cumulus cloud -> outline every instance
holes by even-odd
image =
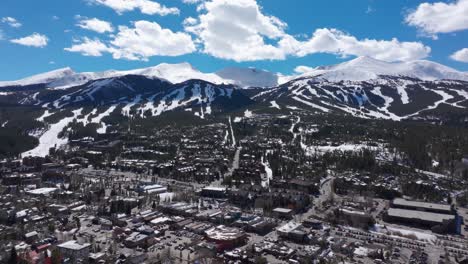
[[[450,56],[450,58],[456,61],[468,63],[468,48],[464,48],[462,49],[457,51]]]
[[[178,56],[194,52],[196,48],[190,35],[183,32],[174,32],[168,29],[162,28],[157,22],[141,21],[135,21],[133,27],[120,26],[116,35],[112,36],[112,40],[107,44],[97,39],[92,39],[86,38],[70,47],[65,49],[67,51],[80,53],[86,56],[102,56],[103,53],[111,53],[114,59],[141,60],[147,60],[153,56]]]
[[[173,14],[180,14],[180,9],[173,7],[167,7],[156,2],[148,0],[88,0],[90,3],[95,4],[103,5],[111,8],[119,14],[121,14],[128,11],[132,11],[138,9],[144,14],[151,15],[161,15],[163,16]]]
[[[423,33],[437,38],[436,33],[448,33],[468,29],[468,0],[458,0],[450,3],[443,2],[429,3],[422,3],[413,11],[408,14],[405,19],[405,22],[409,25],[416,27],[422,31]]]
[[[301,57],[316,53],[329,53],[344,57],[349,56],[368,56],[387,61],[401,61],[419,59],[427,57],[432,49],[419,42],[402,42],[397,39],[384,40],[368,39],[359,39],[340,30],[324,28],[315,30],[311,37],[299,40],[294,36],[290,35],[285,32],[287,24],[275,17],[263,14],[262,10],[255,0],[210,0],[200,5],[200,14],[198,18],[184,21],[185,31],[193,33],[197,38],[196,42],[202,44],[202,51],[215,57],[237,61],[274,60],[282,60],[290,56]]]
[[[198,23],[198,20],[192,17],[188,17],[184,19],[183,24],[185,27],[190,26],[192,26]]]
[[[77,19],[79,19],[79,21],[77,24],[78,27],[89,30],[94,31],[100,33],[111,32],[115,31],[111,23],[106,21],[101,20],[96,18],[90,18],[90,19],[85,17],[77,16]]]
[[[2,23],[5,23],[12,27],[17,28],[21,27],[22,25],[22,23],[21,23],[16,19],[12,17],[3,17],[1,20]]]
[[[198,23],[186,26],[186,30],[195,34],[203,45],[203,51],[218,58],[231,59],[237,61],[248,61],[270,59],[284,59],[285,55],[279,48],[265,42],[265,38],[272,39],[277,39],[284,35],[285,23],[275,17],[262,14],[261,10],[255,0],[212,0],[202,4],[200,9],[201,13],[198,19]]]
[[[32,33],[34,34],[21,38],[15,39],[11,39],[10,42],[21,45],[33,47],[39,47],[41,48],[47,46],[49,40],[47,36],[37,33]]]
[[[194,52],[196,49],[191,37],[189,34],[182,32],[174,32],[169,29],[164,29],[157,22],[141,21],[136,21],[133,28],[122,26],[119,27],[119,32],[111,42],[112,46],[116,47],[116,51],[112,54],[116,59],[123,58],[131,60],[146,60],[152,56],[177,56]]]
[[[103,43],[98,39],[90,39],[86,37],[80,42],[75,44],[68,48],[65,48],[66,51],[79,53],[85,56],[89,56],[98,57],[102,56],[104,52],[112,52],[113,49],[108,47],[107,45]]]
[[[360,40],[353,36],[339,30],[335,29],[322,28],[315,31],[310,39],[303,41],[299,41],[291,36],[284,37],[279,43],[280,47],[287,53],[295,56],[302,57],[310,54],[319,53],[324,53],[335,54],[343,57],[352,56],[367,56],[386,61],[405,61],[419,59],[427,57],[432,49],[419,42],[401,42],[395,38],[391,40],[386,40],[364,39]]]

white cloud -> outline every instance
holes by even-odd
[[[191,26],[192,26],[198,23],[198,20],[192,17],[188,17],[184,19],[183,23],[184,27]]]
[[[78,20],[79,18],[80,20],[77,24],[77,26],[81,28],[86,29],[100,33],[111,32],[115,31],[111,23],[109,22],[94,18],[89,19],[85,17],[78,16]]]
[[[194,52],[196,49],[191,37],[189,34],[182,32],[174,32],[168,29],[161,28],[159,24],[155,22],[143,21],[136,21],[133,28],[124,26],[119,26],[117,35],[113,36],[111,41],[107,44],[98,39],[93,39],[85,38],[81,41],[73,45],[69,48],[65,48],[66,51],[80,53],[86,56],[102,56],[103,53],[111,53],[114,59],[143,60],[147,60],[153,56],[178,56]]]
[[[123,58],[131,60],[146,60],[152,56],[177,56],[194,52],[196,49],[191,37],[189,34],[182,32],[174,32],[169,29],[163,29],[157,22],[141,21],[135,21],[133,29],[125,26],[120,26],[117,34],[111,42],[112,46],[116,49],[113,53],[113,57],[117,59]]]
[[[16,19],[12,17],[3,17],[1,20],[2,23],[5,23],[12,27],[17,28],[21,27],[22,25],[22,23],[21,23]]]
[[[310,72],[314,70],[314,68],[306,66],[297,66],[294,70],[294,72],[298,74],[302,74]]]
[[[462,49],[457,51],[450,56],[450,58],[456,61],[468,63],[468,48],[464,48]]]
[[[132,10],[138,9],[144,14],[153,15],[157,14],[163,16],[173,14],[180,14],[180,9],[173,7],[167,7],[156,2],[148,0],[87,0],[91,3],[97,4],[104,5],[113,9],[119,14],[129,11],[134,11]]]
[[[47,37],[47,36],[37,33],[32,33],[34,34],[21,38],[15,39],[11,39],[10,42],[26,46],[36,47],[40,47],[41,48],[47,46],[49,40]]]
[[[5,38],[5,36],[3,31],[0,27],[0,40],[4,40]]]
[[[90,56],[97,57],[102,56],[103,53],[108,52],[112,52],[112,48],[109,48],[106,44],[102,43],[99,39],[90,39],[85,37],[81,42],[73,45],[69,48],[65,48],[66,51],[79,53],[85,56]]]
[[[237,61],[248,61],[270,59],[285,59],[284,53],[278,48],[273,45],[265,43],[265,39],[277,39],[284,35],[285,23],[275,17],[262,14],[261,10],[255,0],[214,0],[203,3],[199,9],[203,13],[199,16],[197,25],[186,25],[186,30],[195,34],[204,47],[203,52],[219,58],[230,59]]]
[[[365,39],[360,39],[336,29],[321,28],[316,30],[308,40],[300,41],[297,37],[284,33],[287,25],[276,17],[263,14],[261,8],[255,0],[210,0],[200,5],[200,14],[197,20],[193,19],[184,21],[185,30],[197,36],[196,42],[202,45],[202,51],[215,57],[237,61],[274,60],[282,60],[290,56],[304,57],[310,54],[321,53],[335,54],[343,57],[348,56],[369,56],[377,59],[389,61],[401,61],[419,59],[427,57],[431,49],[419,42],[402,42],[396,39],[387,40]]]
[[[335,54],[343,57],[350,56],[367,56],[386,61],[405,61],[426,58],[429,54],[431,49],[419,42],[401,42],[395,38],[391,40],[384,40],[366,39],[360,40],[353,36],[336,29],[321,28],[315,31],[310,39],[306,41],[299,41],[291,36],[284,37],[280,42],[280,46],[286,53],[301,57],[311,54],[318,53],[326,53]]]
[[[449,3],[442,2],[430,3],[423,3],[418,6],[417,9],[407,15],[405,19],[405,22],[410,25],[419,28],[422,32],[435,38],[437,33],[448,33],[468,29],[468,0],[457,0]]]

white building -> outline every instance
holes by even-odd
[[[72,240],[65,242],[57,246],[65,262],[68,258],[70,263],[74,263],[78,260],[80,260],[84,263],[87,263],[88,261],[91,245],[92,244],[86,243],[79,243],[75,240]]]

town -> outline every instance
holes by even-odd
[[[410,152],[396,149],[397,143],[388,141],[392,126],[383,127],[379,121],[355,121],[351,127],[337,117],[329,117],[291,109],[291,114],[247,114],[243,116],[214,119],[201,125],[169,123],[145,127],[136,121],[109,128],[107,132],[93,137],[74,131],[67,145],[51,149],[46,157],[28,156],[4,159],[0,165],[1,184],[0,211],[1,263],[275,263],[465,263],[468,259],[468,228],[463,221],[468,215],[468,156],[462,156],[452,163],[452,173],[418,169],[408,163],[417,163],[417,158],[408,157]],[[368,132],[362,133],[361,127],[365,127]],[[452,144],[444,140],[444,146]]]

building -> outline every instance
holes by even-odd
[[[57,246],[64,261],[64,263],[75,263],[79,260],[83,263],[87,263],[88,261],[90,251],[91,247],[91,244],[87,243],[80,243],[75,240],[72,240],[65,242]]]
[[[39,189],[35,189],[27,191],[26,192],[26,193],[34,196],[48,196],[58,191],[58,189],[56,188],[37,188]]]
[[[221,252],[225,250],[229,250],[242,245],[246,242],[247,238],[245,233],[242,230],[235,228],[228,227],[221,225],[220,226],[214,227],[207,230],[205,232],[206,237],[209,242],[214,242],[217,246],[218,251]]]
[[[292,219],[293,215],[293,211],[292,209],[284,208],[276,208],[272,210],[274,217],[282,219]]]
[[[384,216],[385,221],[402,223],[412,225],[416,225],[421,227],[430,229],[434,232],[439,233],[461,233],[461,219],[450,205],[446,204],[429,203],[425,202],[411,201],[399,198],[395,198],[391,203],[391,208],[389,208]]]
[[[227,194],[227,189],[222,187],[214,187],[210,186],[202,189],[201,194],[201,196],[211,198],[226,198]]]
[[[138,232],[134,232],[128,236],[124,241],[125,246],[129,247],[127,248],[146,247],[147,241],[149,237],[148,235],[142,234]]]
[[[444,214],[452,214],[454,213],[450,205],[446,204],[441,204],[422,202],[415,201],[411,201],[400,198],[396,198],[391,202],[391,207],[396,208],[411,210],[423,211],[428,212]]]
[[[428,228],[437,233],[455,233],[459,232],[459,217],[455,215],[434,213],[430,212],[411,210],[396,208],[389,208],[384,216],[384,220],[390,222],[395,222],[413,225],[417,225],[423,227]]]
[[[301,243],[305,242],[307,239],[307,235],[305,231],[303,230],[303,226],[299,223],[292,221],[291,221],[277,228],[277,232],[280,237],[296,242]]]
[[[338,217],[338,221],[345,224],[358,228],[366,229],[370,226],[375,223],[373,217],[369,214],[365,212],[361,211],[353,210],[345,208],[340,208],[337,215]]]
[[[138,192],[142,193],[153,194],[158,194],[167,192],[167,187],[162,186],[157,184],[152,184],[154,185],[149,185],[141,186],[138,188]]]
[[[317,220],[313,219],[307,219],[303,221],[303,226],[317,230],[321,230],[323,228],[323,224],[322,221]]]

